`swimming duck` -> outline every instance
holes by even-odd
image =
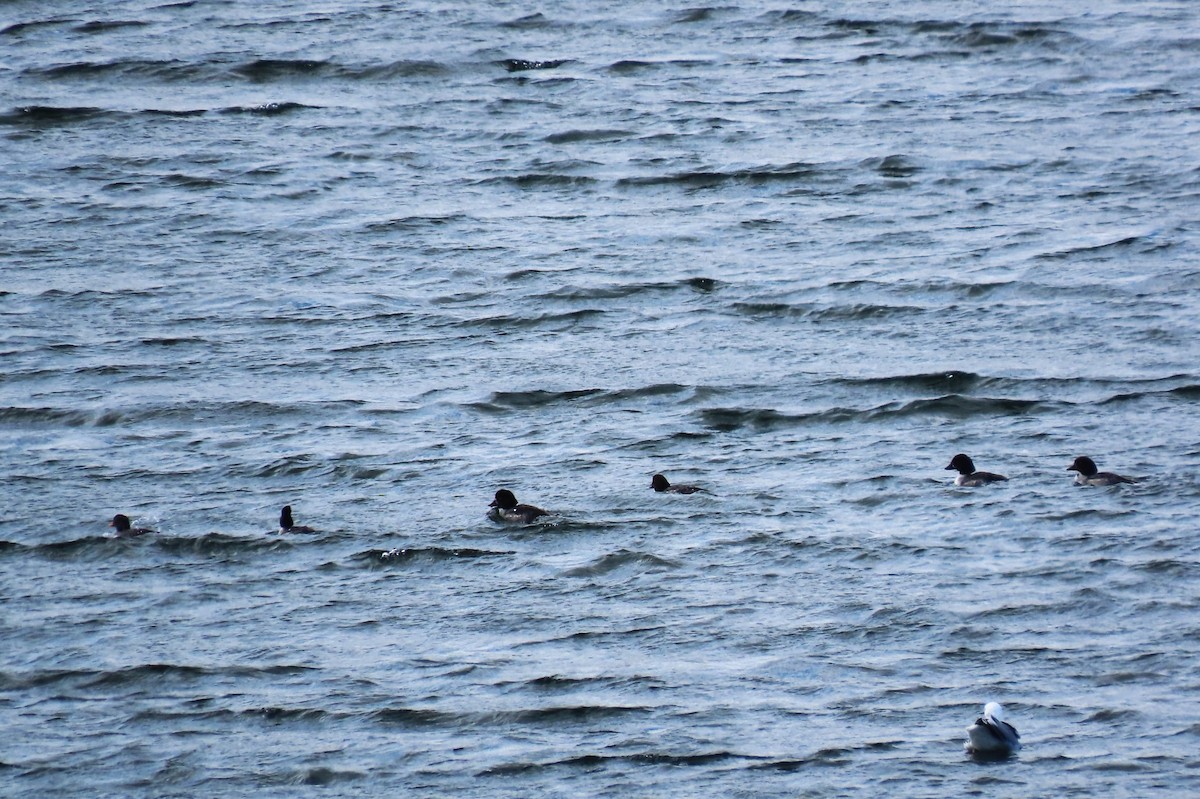
[[[507,489],[501,489],[496,492],[494,501],[489,505],[488,518],[497,521],[529,524],[539,517],[549,515],[546,510],[527,504],[518,504],[514,493]]]
[[[965,747],[968,752],[981,755],[1004,756],[1011,754],[1021,748],[1019,732],[1011,725],[1003,720],[1004,711],[1002,706],[995,702],[989,702],[985,705],[983,715],[967,728],[969,740]]]
[[[682,494],[690,494],[705,491],[705,489],[692,485],[672,485],[663,474],[655,474],[652,478],[651,486],[654,491],[662,493],[662,492]]]
[[[1075,479],[1076,485],[1107,486],[1125,483],[1136,483],[1137,480],[1109,472],[1100,472],[1092,459],[1086,456],[1078,456],[1067,469],[1078,473]]]
[[[132,528],[130,520],[125,514],[116,514],[111,521],[109,526],[115,528],[117,537],[131,537],[138,536],[149,533],[157,532],[148,528]]]
[[[303,525],[295,525],[293,519],[291,506],[287,505],[282,508],[280,516],[280,533],[312,533],[317,532],[314,528]]]
[[[954,456],[945,470],[956,470],[960,473],[955,480],[956,486],[977,487],[1000,481],[1007,481],[1007,476],[981,471],[976,471],[973,461],[969,456],[960,453]]]

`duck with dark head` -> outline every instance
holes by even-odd
[[[317,531],[314,528],[303,525],[296,525],[293,519],[291,506],[287,505],[282,508],[279,521],[281,533],[313,533]]]
[[[129,517],[123,514],[116,514],[111,521],[109,526],[115,529],[117,537],[134,537],[157,532],[151,529],[140,527],[132,527]]]
[[[531,505],[518,503],[514,493],[507,489],[500,489],[495,494],[493,502],[489,504],[488,518],[494,521],[528,524],[541,517],[550,515],[545,510]]]

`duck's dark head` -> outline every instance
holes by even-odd
[[[955,470],[964,475],[969,475],[975,473],[975,467],[971,458],[965,454],[960,453],[954,456],[945,470]]]
[[[116,514],[110,523],[110,527],[115,528],[118,533],[130,531],[131,527],[130,519],[125,514]]]
[[[509,489],[501,489],[496,492],[494,501],[488,506],[503,509],[511,509],[516,507],[518,503],[514,494]]]
[[[670,483],[664,475],[660,474],[653,475],[651,485],[652,489],[658,492],[663,492],[670,488]]]
[[[1098,468],[1092,459],[1086,456],[1078,456],[1066,470],[1076,471],[1086,477],[1091,477],[1098,473]]]

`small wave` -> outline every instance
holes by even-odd
[[[640,706],[588,705],[559,706],[478,714],[476,723],[506,725],[513,724],[543,726],[582,722],[649,713],[653,709]]]
[[[940,278],[894,281],[885,282],[867,279],[835,280],[828,283],[825,288],[843,293],[856,294],[872,290],[903,295],[937,295],[948,294],[973,299],[983,298],[1000,291],[1020,285],[1019,281],[996,281],[979,283]]]
[[[182,118],[202,116],[208,113],[208,109],[144,109],[140,113],[150,116],[161,116]]]
[[[1189,401],[1200,398],[1200,385],[1194,384],[1188,384],[1167,389],[1133,392],[1128,392],[1117,394],[1099,403],[1103,404],[1127,402],[1154,396],[1175,396]]]
[[[1086,718],[1085,723],[1129,722],[1133,721],[1141,717],[1141,713],[1135,710],[1125,709],[1106,708],[1097,711]]]
[[[967,46],[985,48],[1030,43],[1059,44],[1077,42],[1079,38],[1064,30],[1031,23],[1011,22],[977,22],[965,23],[957,20],[925,19],[912,22],[895,18],[872,19],[868,18],[837,18],[826,21],[826,27],[840,36],[855,34],[876,37],[886,34],[894,36],[913,34],[933,36],[940,40]]]
[[[1058,402],[998,397],[977,397],[958,394],[952,394],[932,399],[920,399],[902,404],[898,407],[886,406],[868,411],[872,418],[879,416],[904,416],[935,415],[951,418],[967,418],[981,416],[986,417],[1012,415],[1026,415],[1063,406],[1067,403]]]
[[[374,222],[364,225],[365,229],[369,231],[400,231],[405,232],[430,228],[436,229],[449,224],[464,222],[468,218],[463,214],[455,213],[435,216],[419,215],[400,217],[382,222]]]
[[[536,70],[550,70],[555,69],[569,62],[565,59],[553,60],[530,60],[509,58],[499,62],[508,72],[512,72]]]
[[[151,663],[108,670],[94,669],[62,669],[42,670],[23,673],[0,673],[0,687],[7,689],[21,689],[63,685],[71,685],[86,688],[106,687],[116,685],[131,685],[149,682],[160,683],[166,681],[190,682],[211,677],[273,680],[279,677],[298,675],[315,669],[307,666],[291,665],[213,667],[163,663]]]
[[[93,414],[81,411],[42,407],[6,407],[0,409],[0,423],[7,425],[22,426],[45,425],[76,427],[86,425],[96,418]]]
[[[991,48],[1018,44],[1020,40],[1017,36],[1006,32],[990,30],[980,27],[976,27],[955,36],[953,41],[967,48]]]
[[[369,714],[369,718],[381,724],[415,728],[422,728],[434,726],[456,726],[461,720],[461,715],[429,709],[402,708],[386,708],[375,711]]]
[[[167,184],[184,189],[198,189],[202,190],[220,187],[226,185],[225,181],[207,177],[182,174],[169,174],[162,177],[162,181]]]
[[[654,62],[628,59],[630,60],[622,60],[612,63],[609,67],[610,71],[620,74],[629,74],[640,71],[661,66],[661,64]]]
[[[656,571],[677,568],[677,564],[649,553],[640,552],[623,549],[617,552],[606,554],[587,565],[566,570],[563,576],[570,577],[587,577],[604,575],[614,571],[628,567],[645,567],[650,571]]]
[[[938,398],[889,403],[869,409],[858,409],[839,407],[806,413],[790,414],[771,409],[709,408],[699,410],[700,419],[705,426],[724,432],[745,428],[764,430],[812,424],[833,424],[851,422],[866,422],[888,419],[932,415],[955,419],[969,418],[979,416],[1024,415],[1063,404],[1033,400],[978,397],[950,394]]]
[[[72,28],[77,32],[89,34],[96,34],[116,30],[131,28],[138,28],[147,26],[149,23],[138,20],[99,20],[82,23]]]
[[[1078,41],[1077,37],[1063,30],[1036,25],[1018,23],[1006,24],[976,22],[954,31],[951,37],[954,42],[969,48],[987,48],[1008,47],[1023,44],[1046,44],[1055,46],[1074,43]]]
[[[4,554],[30,554],[54,560],[70,560],[89,561],[107,557],[120,555],[128,551],[129,547],[141,545],[147,539],[143,537],[131,538],[119,538],[114,535],[96,535],[81,538],[35,545],[14,545],[20,549],[7,550]]]
[[[351,559],[371,567],[404,564],[419,560],[442,561],[507,556],[515,553],[510,550],[488,550],[471,548],[415,547],[413,548],[394,548],[389,550],[371,549],[355,554]]]
[[[301,785],[324,786],[331,785],[335,783],[350,782],[364,779],[367,775],[363,772],[344,770],[337,770],[325,767],[316,767],[297,772],[294,782]]]
[[[500,27],[504,28],[520,30],[531,30],[554,27],[556,23],[542,13],[538,12],[520,17],[506,22],[500,23]]]
[[[68,20],[58,19],[48,19],[29,22],[21,22],[12,24],[0,29],[0,35],[17,35],[29,30],[33,30],[44,27],[55,27],[67,24]]]
[[[791,9],[785,9],[783,10],[775,10],[764,12],[762,17],[767,20],[771,20],[786,24],[797,23],[808,25],[821,16],[819,12],[811,10]]]
[[[1161,575],[1175,577],[1185,581],[1195,570],[1195,562],[1172,559],[1156,559],[1132,566],[1132,570],[1136,572],[1146,572],[1153,575]]]
[[[577,400],[603,393],[603,389],[583,389],[564,391],[537,390],[514,392],[493,392],[486,402],[468,404],[468,407],[494,413],[545,407],[561,403],[571,403]]]
[[[605,401],[612,400],[626,400],[653,397],[669,396],[691,390],[691,387],[675,383],[661,383],[635,388],[611,390],[606,392]]]
[[[900,316],[910,316],[926,313],[926,309],[919,306],[886,305],[873,303],[856,303],[848,305],[837,305],[812,309],[807,313],[808,317],[816,321],[845,321],[890,319]]]
[[[1183,374],[1141,379],[1034,378],[996,377],[961,371],[947,371],[906,375],[847,378],[832,378],[824,382],[830,385],[891,391],[898,390],[909,392],[942,392],[946,394],[962,394],[982,390],[994,393],[1022,395],[1086,397],[1074,401],[1102,403],[1133,400],[1149,396],[1177,396],[1189,400],[1200,396],[1200,386],[1185,381],[1192,379],[1191,375]],[[1132,386],[1142,387],[1140,391],[1128,391],[1096,399],[1096,393],[1111,391],[1115,388]]]
[[[114,61],[100,62],[78,62],[47,67],[36,74],[46,79],[56,80],[93,79],[126,79],[149,78],[164,80],[195,81],[201,77],[198,70],[191,64],[174,60],[132,59],[123,59]]]
[[[592,684],[595,680],[591,678],[568,678],[557,675],[547,675],[527,681],[527,685],[541,690],[550,689],[556,690],[561,689],[573,690],[582,685]]]
[[[496,414],[540,408],[561,404],[576,404],[588,406],[600,406],[618,402],[624,402],[673,395],[689,391],[690,387],[674,383],[664,383],[632,388],[606,390],[597,388],[561,391],[537,390],[514,392],[493,392],[486,401],[469,403],[465,406],[486,413]]]
[[[362,400],[347,399],[329,401],[281,403],[251,400],[201,402],[182,404],[154,405],[122,411],[104,411],[100,418],[110,415],[116,417],[105,422],[109,424],[178,419],[182,420],[207,421],[213,419],[256,419],[273,420],[286,417],[306,417],[316,410],[333,410],[359,407],[365,404]]]
[[[386,64],[369,66],[356,71],[348,70],[343,70],[343,77],[373,80],[384,80],[396,78],[435,77],[446,75],[452,70],[446,65],[437,61],[423,60],[401,60]]]
[[[145,345],[170,347],[190,344],[207,346],[212,343],[207,340],[199,337],[191,336],[182,336],[178,337],[164,337],[142,338],[141,343]]]
[[[794,162],[789,164],[722,171],[688,171],[669,174],[621,178],[616,181],[617,187],[651,187],[677,185],[689,188],[711,188],[733,183],[756,185],[779,182],[786,183],[801,183],[824,177],[824,170],[816,165],[802,162]]]
[[[257,718],[272,722],[318,722],[329,718],[332,714],[324,710],[316,708],[295,708],[268,706],[259,708],[251,708],[238,711],[237,715],[244,718]]]
[[[270,102],[261,105],[251,106],[233,106],[220,109],[219,113],[226,115],[237,115],[241,114],[250,115],[273,116],[314,109],[318,107],[295,102]]]
[[[181,420],[247,418],[275,419],[282,416],[305,415],[311,412],[312,406],[301,403],[297,405],[285,405],[254,401],[238,401],[225,403],[200,403],[156,406],[118,410],[112,409],[99,409],[88,411],[43,407],[14,407],[0,408],[0,423],[24,426],[39,426],[43,425],[73,427],[85,426],[108,427],[120,424],[131,424],[149,421],[177,419]],[[347,402],[353,405],[360,404],[355,399],[333,403],[337,406]]]
[[[276,725],[287,723],[312,724],[343,717],[342,715],[315,708],[292,708],[267,706],[237,710],[224,708],[178,711],[174,710],[150,709],[138,712],[132,717],[133,721],[147,721],[214,720],[234,723],[246,720],[256,720],[268,722]],[[207,704],[209,700],[199,700],[195,704]]]
[[[294,59],[259,59],[233,68],[232,72],[255,82],[267,82],[277,80],[281,78],[301,76],[317,76],[330,71],[330,62],[322,60]]]
[[[698,412],[702,425],[723,432],[730,432],[745,428],[762,431],[795,425],[812,424],[843,421],[854,418],[860,413],[850,409],[838,408],[806,414],[788,414],[769,409],[717,408],[704,408]]]
[[[1093,678],[1097,686],[1116,686],[1128,684],[1136,684],[1143,685],[1153,683],[1162,683],[1168,680],[1165,674],[1152,671],[1119,671],[1098,675]]]
[[[876,388],[886,389],[895,388],[911,391],[938,391],[959,394],[979,386],[987,380],[984,376],[969,372],[948,371],[879,377],[855,378],[833,378],[831,383],[855,387]]]
[[[599,308],[586,308],[572,311],[556,313],[552,312],[529,316],[504,315],[473,318],[456,322],[458,326],[475,328],[482,327],[491,330],[502,330],[509,327],[520,329],[527,328],[531,329],[546,326],[553,328],[571,327],[585,320],[606,315],[607,311]]]
[[[693,280],[687,281],[672,281],[637,283],[624,283],[615,285],[595,286],[582,286],[568,285],[537,295],[537,299],[547,299],[571,302],[581,302],[612,299],[674,291],[687,288],[694,288]]]
[[[104,109],[93,107],[64,107],[32,105],[15,108],[4,114],[0,114],[0,125],[21,126],[42,128],[86,122],[110,114]]]
[[[161,551],[174,555],[226,555],[252,554],[292,549],[296,539],[277,536],[265,537],[243,537],[214,532],[196,538],[167,536],[159,535],[152,539]]]
[[[615,62],[607,68],[611,71],[618,74],[630,74],[646,70],[668,67],[683,68],[708,66],[712,64],[711,60],[692,58],[666,58],[660,59],[635,60],[637,59],[622,60]]]
[[[591,677],[567,677],[557,674],[551,674],[527,680],[503,681],[496,684],[500,687],[515,685],[550,694],[575,692],[580,690],[601,689],[623,689],[631,687],[649,690],[659,690],[667,687],[661,679],[645,676],[613,676],[603,675]]]
[[[578,142],[607,141],[624,139],[632,136],[633,132],[622,129],[574,129],[545,136],[543,140],[552,144],[564,144]]]
[[[587,186],[600,182],[595,178],[587,176],[566,174],[561,172],[536,172],[517,175],[508,175],[483,179],[477,182],[481,184],[499,183],[511,185],[521,188],[545,188]]]
[[[1138,235],[1133,235],[1110,241],[1072,247],[1052,252],[1042,253],[1036,256],[1040,260],[1059,260],[1066,259],[1081,255],[1091,255],[1113,250],[1128,248],[1140,242],[1143,237]]]
[[[910,177],[922,169],[905,156],[896,154],[874,159],[868,159],[860,164],[866,168],[874,170],[885,177],[896,178],[903,178]]]
[[[804,318],[816,321],[849,321],[883,319],[925,313],[926,309],[916,306],[900,306],[858,303],[843,305],[796,304],[776,302],[736,302],[731,307],[737,313],[755,318]]]
[[[696,7],[682,10],[671,20],[676,24],[689,24],[708,21],[717,16],[722,9],[717,7]]]
[[[426,60],[400,60],[388,63],[350,66],[324,60],[282,59],[260,59],[229,68],[223,64],[208,62],[192,62],[173,59],[142,59],[130,58],[99,62],[82,61],[43,68],[31,73],[48,80],[127,80],[150,79],[163,82],[196,83],[227,80],[230,73],[255,83],[264,84],[307,78],[375,81],[440,76],[452,71],[443,63]]]
[[[818,751],[808,758],[800,759],[783,759],[754,764],[752,768],[777,770],[789,772],[815,767],[845,766],[851,763],[850,756],[855,750],[847,748],[827,748]]]
[[[519,762],[497,765],[480,772],[481,776],[511,775],[565,767],[593,770],[601,766],[612,765],[649,766],[703,766],[735,759],[742,759],[746,756],[726,751],[684,754],[657,752],[647,752],[613,755],[585,754],[548,762]]]
[[[1133,509],[1081,508],[1067,511],[1059,511],[1042,514],[1038,518],[1049,521],[1096,520],[1115,520],[1126,516],[1137,515],[1138,511]]]
[[[239,470],[248,476],[260,478],[264,477],[297,476],[324,469],[326,465],[324,461],[316,462],[306,455],[283,456],[273,461],[257,466],[248,466]]]

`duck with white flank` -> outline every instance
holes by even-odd
[[[496,492],[493,502],[489,504],[488,518],[494,521],[528,524],[540,517],[549,515],[545,510],[531,505],[518,503],[513,492],[507,489],[501,489]]]
[[[652,478],[651,486],[654,491],[661,493],[666,492],[666,493],[689,494],[706,491],[703,488],[692,485],[672,485],[663,474],[655,474]]]
[[[945,470],[955,470],[960,473],[955,480],[955,484],[959,486],[976,487],[1009,480],[1006,476],[983,471],[976,471],[975,466],[971,458],[965,454],[960,453],[954,456]]]
[[[1078,473],[1075,479],[1076,485],[1085,486],[1109,486],[1124,483],[1137,483],[1137,480],[1109,472],[1100,472],[1092,459],[1086,456],[1078,456],[1067,469]]]
[[[1020,737],[1016,729],[1003,719],[1004,711],[1002,706],[995,702],[989,702],[985,705],[983,715],[967,728],[969,740],[965,747],[968,752],[978,755],[991,756],[1008,756],[1021,748]]]

